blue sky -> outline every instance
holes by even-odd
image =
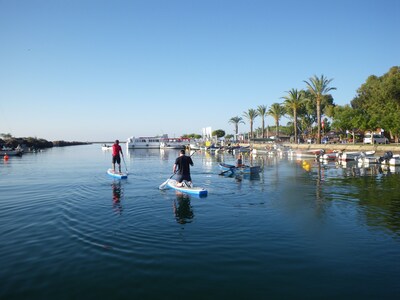
[[[315,75],[333,78],[332,85],[338,89],[332,92],[336,105],[349,104],[369,75],[381,76],[393,66],[399,65],[400,0],[331,0],[282,0],[278,1],[258,0],[70,0],[0,0],[0,133],[8,133],[20,137],[30,136],[52,140],[69,140],[92,141],[120,139],[124,140],[130,136],[168,134],[173,137],[186,133],[201,133],[202,127],[225,130],[227,134],[233,134],[234,126],[228,122],[231,117],[240,116],[250,108],[280,102],[288,90],[305,88],[304,81]],[[247,120],[238,129],[242,132],[250,130]],[[256,119],[254,126],[261,127],[261,119]],[[267,118],[267,124],[274,125],[272,118]],[[286,125],[287,119],[282,118],[281,123]]]

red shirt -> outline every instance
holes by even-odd
[[[118,144],[113,144],[112,149],[112,156],[118,156],[121,151],[122,153],[122,149],[120,145]]]

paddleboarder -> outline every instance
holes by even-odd
[[[112,147],[112,167],[115,174],[115,163],[118,163],[119,171],[119,173],[123,173],[121,171],[121,159],[120,152],[123,157],[123,154],[121,146],[119,144],[119,140],[115,140],[115,142]]]
[[[184,182],[191,187],[192,185],[190,171],[190,166],[193,166],[194,164],[190,156],[186,156],[184,151],[186,150],[182,149],[178,158],[176,158],[173,168],[173,173],[178,175],[177,176],[177,182],[176,186],[180,187],[184,186],[183,183]]]

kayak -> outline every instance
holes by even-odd
[[[207,196],[208,192],[207,190],[201,187],[178,187],[176,186],[177,182],[176,180],[170,179],[169,178],[167,185],[169,187],[175,190],[179,191],[183,193],[191,194],[201,196]]]
[[[227,174],[225,173],[234,174],[259,174],[261,170],[260,166],[248,166],[236,167],[236,166],[224,163],[220,163],[219,165],[220,169],[222,172],[221,174]]]
[[[110,169],[108,169],[107,172],[109,175],[115,178],[122,179],[126,179],[128,178],[128,174],[123,172],[119,173],[121,172],[114,172],[114,170]]]

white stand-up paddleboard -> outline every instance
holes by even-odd
[[[169,178],[167,185],[169,187],[176,190],[184,193],[196,195],[201,196],[207,196],[208,192],[207,190],[201,187],[180,187],[176,186],[177,182],[176,180],[170,179]]]
[[[108,169],[107,173],[111,176],[115,178],[122,179],[126,179],[128,178],[128,174],[123,172],[114,171],[113,169]]]

